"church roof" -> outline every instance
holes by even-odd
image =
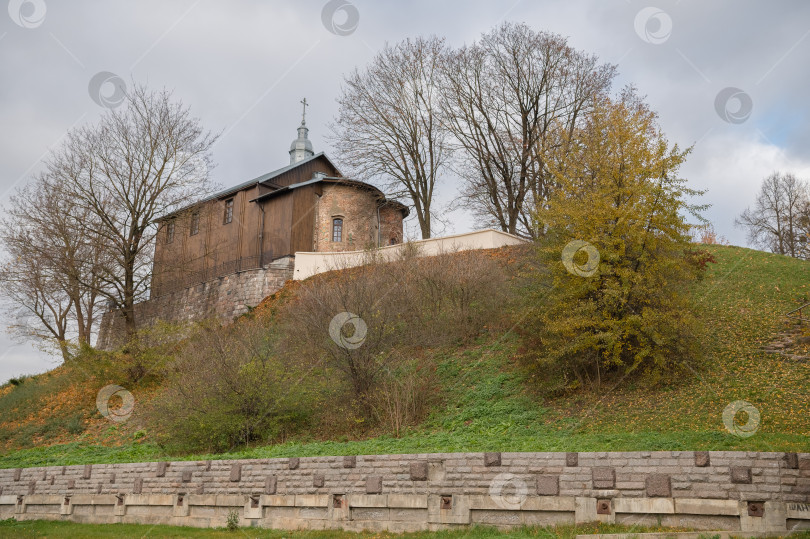
[[[270,172],[257,177],[250,180],[215,193],[196,202],[178,209],[159,218],[161,220],[174,215],[194,206],[213,200],[226,197],[233,194],[250,187],[267,182],[295,168],[318,158],[324,158],[336,171],[341,172],[335,164],[323,151],[295,163]]]
[[[332,167],[342,174],[339,169],[325,153],[321,152],[307,158],[287,166],[262,175],[257,178],[254,178],[237,189],[235,187],[230,190],[237,191],[254,184],[269,181],[276,177],[281,175],[290,170],[321,157],[327,160]],[[222,194],[217,196],[223,196]]]
[[[260,183],[267,182],[295,168],[323,156],[335,169],[339,171],[338,167],[328,157],[324,152],[321,152],[295,163],[257,177],[244,183],[219,192],[199,202],[220,198]]]
[[[317,175],[309,180],[289,185],[261,195],[255,198],[250,200],[250,202],[256,202],[270,198],[282,193],[291,191],[301,187],[321,182],[345,185],[368,190],[374,192],[377,196],[384,204],[396,207],[402,211],[405,218],[409,215],[409,210],[407,206],[394,199],[388,199],[382,191],[376,187],[368,183],[343,177],[338,177],[321,175]]]
[[[263,194],[249,201],[256,202],[308,185],[320,182],[340,184],[369,190],[375,193],[384,204],[395,206],[402,211],[406,218],[409,213],[408,207],[395,199],[388,199],[382,191],[373,185],[358,180],[354,180],[340,176],[331,176],[319,175],[309,180],[282,187],[272,184],[271,180],[297,167],[319,158],[325,159],[338,173],[342,174],[338,168],[323,151],[297,162],[278,169],[213,194],[192,204],[185,206],[163,216],[157,219],[162,220],[209,201],[223,198],[259,184],[269,184],[274,190]]]

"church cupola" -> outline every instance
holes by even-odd
[[[305,120],[306,108],[308,105],[305,97],[301,102],[303,106],[302,122],[298,129],[298,137],[292,143],[289,150],[290,158],[290,165],[294,164],[314,155],[312,144],[308,138],[308,129],[306,126]]]

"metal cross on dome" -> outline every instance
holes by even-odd
[[[303,98],[303,100],[299,102],[302,103],[303,107],[302,120],[302,125],[305,125],[305,122],[306,108],[308,105],[306,98]]]

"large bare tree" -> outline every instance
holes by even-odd
[[[453,52],[444,64],[442,102],[443,118],[461,151],[454,168],[466,181],[462,201],[487,225],[498,226],[501,230],[529,238],[537,238],[540,229],[535,222],[535,209],[543,207],[554,184],[546,166],[546,160],[567,137],[592,107],[595,97],[608,90],[615,75],[615,66],[598,62],[597,58],[574,49],[559,35],[535,31],[525,24],[504,23],[483,36],[475,43]]]
[[[775,172],[764,179],[753,207],[746,208],[734,223],[747,231],[749,241],[755,246],[768,249],[772,252],[795,257],[807,258],[808,254],[807,234],[810,230],[810,192],[807,182],[797,178],[794,174]]]
[[[217,136],[205,131],[197,118],[192,117],[188,108],[178,101],[167,90],[155,91],[134,83],[134,88],[127,94],[124,107],[108,112],[97,125],[86,127],[70,133],[65,144],[54,159],[67,164],[56,169],[65,172],[59,178],[75,204],[93,216],[81,229],[82,235],[109,247],[109,256],[100,268],[98,293],[107,298],[113,307],[122,313],[128,335],[136,329],[135,303],[145,298],[150,281],[157,218],[198,200],[213,190],[207,173],[210,162],[210,150]]]
[[[355,177],[369,181],[377,181],[393,195],[408,199],[415,211],[422,237],[431,238],[435,186],[445,167],[448,156],[447,135],[438,118],[440,66],[447,52],[442,38],[419,38],[385,46],[363,71],[356,70],[346,77],[338,102],[339,112],[332,126],[332,138],[338,151],[340,165]]]
[[[0,287],[4,291],[6,311],[10,311],[15,321],[9,328],[18,336],[39,341],[56,342],[65,360],[69,359],[68,342],[72,337],[77,337],[80,344],[89,344],[92,335],[99,294],[98,268],[105,257],[103,246],[76,232],[94,217],[86,210],[75,206],[72,199],[63,192],[53,173],[56,163],[52,161],[48,170],[40,174],[10,198],[0,222],[0,241],[7,256],[0,268]]]

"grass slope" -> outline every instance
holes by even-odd
[[[7,467],[160,460],[238,458],[357,454],[483,451],[727,450],[810,451],[810,403],[806,398],[810,380],[810,361],[789,361],[760,349],[788,326],[783,314],[810,299],[810,263],[742,248],[713,246],[711,250],[717,260],[703,281],[695,285],[693,292],[704,331],[700,338],[709,360],[707,368],[670,387],[651,389],[638,383],[622,382],[596,393],[581,392],[545,403],[531,393],[529,376],[514,359],[520,343],[515,333],[482,336],[473,346],[434,352],[443,404],[419,427],[398,438],[385,436],[361,440],[296,439],[286,443],[215,455],[166,455],[146,438],[139,438],[137,414],[124,426],[108,424],[94,411],[94,390],[87,389],[77,397],[82,407],[59,406],[57,395],[77,393],[77,385],[64,382],[68,375],[58,370],[27,380],[18,386],[0,388],[0,442],[6,439],[8,448],[26,444],[14,443],[22,428],[33,448],[11,451],[0,457],[0,467]],[[728,432],[721,421],[724,408],[737,399],[752,403],[760,412],[761,422],[753,437],[741,438]],[[69,432],[83,416],[85,430],[79,435]],[[50,436],[57,442],[70,442],[47,445]],[[149,399],[149,391],[135,397]]]

